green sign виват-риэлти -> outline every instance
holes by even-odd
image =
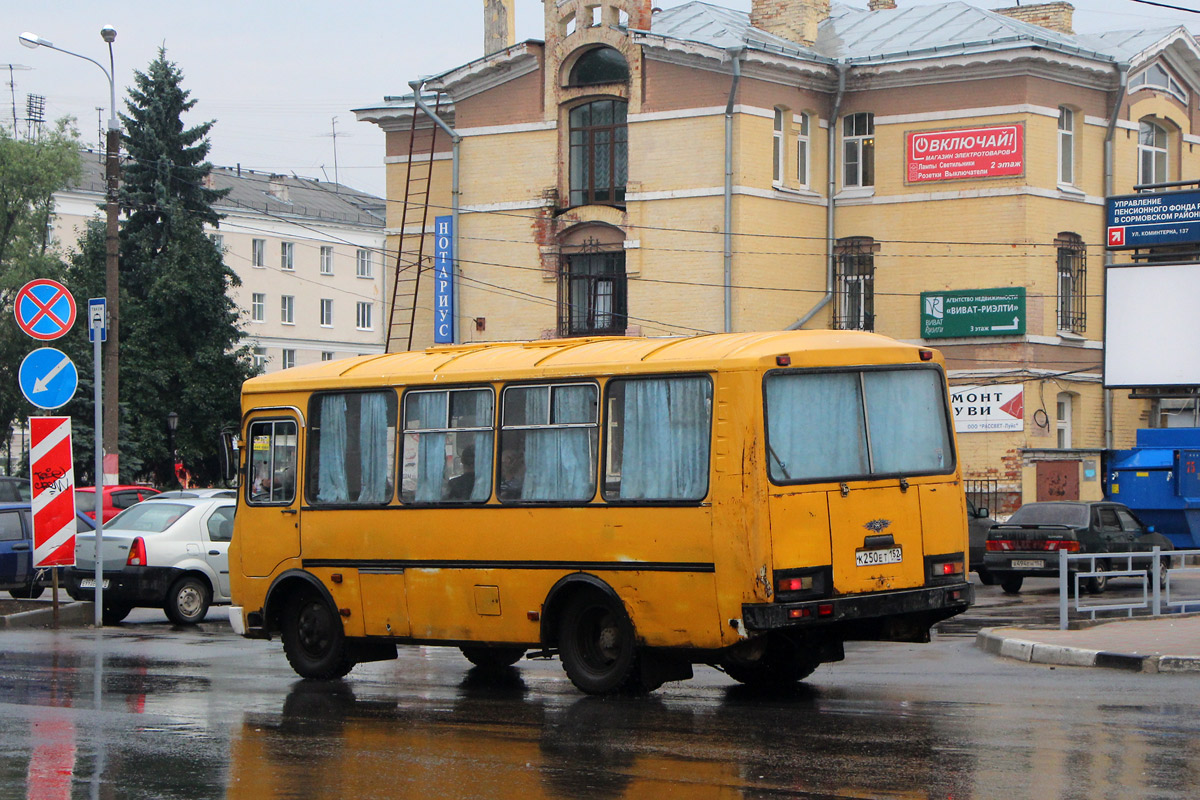
[[[921,293],[921,334],[923,338],[946,338],[1015,335],[1024,335],[1026,322],[1026,295],[1024,287],[956,291],[926,292]]]

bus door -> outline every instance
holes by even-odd
[[[237,516],[247,518],[238,528],[249,533],[239,544],[243,574],[255,577],[269,576],[282,561],[300,556],[300,531],[299,494],[297,490],[300,424],[296,416],[272,410],[259,417],[253,417],[248,421],[247,436],[248,452],[244,484],[246,506]]]
[[[904,491],[898,486],[841,490],[827,492],[829,512],[834,591],[839,594],[889,590],[922,586],[925,581],[924,549],[920,496],[916,486]]]

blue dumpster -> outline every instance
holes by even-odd
[[[1200,428],[1138,429],[1135,449],[1113,451],[1109,460],[1107,493],[1110,500],[1123,503],[1133,510],[1143,522],[1169,538],[1179,548],[1200,548]]]

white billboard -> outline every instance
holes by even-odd
[[[954,416],[955,432],[960,433],[1023,431],[1024,427],[1023,385],[950,386],[951,402]]]
[[[1106,300],[1104,377],[1105,387],[1145,387],[1200,384],[1200,265],[1156,265],[1131,267],[1111,267],[1106,270]]]

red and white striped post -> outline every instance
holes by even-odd
[[[31,446],[30,455],[34,546],[33,568],[68,566],[74,564],[74,547],[76,530],[75,517],[74,479],[71,440],[71,417],[30,417]]]

